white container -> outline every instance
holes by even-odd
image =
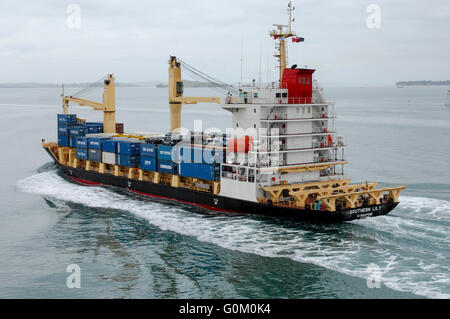
[[[107,152],[102,152],[102,161],[103,163],[115,165],[116,163],[116,155],[115,153]]]

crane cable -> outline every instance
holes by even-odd
[[[238,95],[238,90],[233,86],[214,78],[211,76],[199,70],[180,59],[178,59],[182,66],[184,70],[188,72],[191,76],[199,80],[200,84],[220,92],[232,92]]]
[[[85,87],[70,96],[76,97],[80,97],[83,96],[87,94],[93,90],[102,86],[99,86],[100,83],[104,83],[103,82],[107,77],[108,76],[104,76],[99,79]]]

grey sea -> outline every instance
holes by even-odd
[[[450,110],[444,106],[447,87],[327,87],[324,95],[336,101],[337,131],[346,138],[347,176],[356,182],[377,181],[383,184],[408,184],[408,189],[400,196],[401,204],[387,216],[334,224],[314,224],[277,218],[212,212],[171,202],[149,198],[100,186],[83,186],[72,182],[60,174],[41,147],[41,139],[56,140],[56,115],[61,109],[59,89],[0,89],[0,135],[1,139],[0,174],[0,298],[450,298]],[[169,125],[167,89],[117,87],[117,121],[124,122],[126,131],[167,132]],[[183,126],[192,129],[194,120],[201,119],[205,128],[216,127],[224,130],[231,124],[231,115],[216,105],[204,104],[183,107]],[[80,266],[81,288],[67,288],[68,265]],[[92,121],[102,121],[102,113],[76,106],[70,111]],[[203,89],[187,89],[186,95],[200,96],[212,93]],[[101,91],[89,97],[100,99]]]

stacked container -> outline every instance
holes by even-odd
[[[77,122],[76,114],[58,114],[57,117],[57,121],[58,141],[58,145],[61,146],[69,147],[71,143],[70,136],[71,136],[70,131],[71,127],[76,126]]]
[[[117,141],[110,139],[106,139],[102,141],[102,161],[105,163],[115,165],[117,164],[117,158],[116,154],[117,150]]]
[[[88,152],[88,157],[90,161],[97,162],[102,162],[102,144],[103,140],[107,139],[110,137],[94,136],[89,136],[88,138],[87,136]],[[92,125],[91,126],[87,125],[86,125],[87,129],[89,129],[89,127],[96,127]]]
[[[117,164],[121,166],[132,167],[138,167],[140,160],[140,142],[136,142],[123,140],[117,140]]]
[[[177,165],[173,162],[172,157],[172,152],[174,147],[170,145],[164,145],[162,144],[158,146],[157,153],[157,171],[164,173],[175,174],[176,174],[177,170]]]
[[[88,142],[86,137],[76,137],[76,158],[84,160],[88,160]]]
[[[223,161],[224,153],[222,149],[217,149],[213,147],[200,147],[188,145],[183,145],[180,150],[179,175],[213,181],[218,180],[220,173],[220,165]]]
[[[158,150],[157,145],[148,143],[143,143],[140,147],[140,168],[144,170],[152,171],[156,171],[157,169],[157,154]]]

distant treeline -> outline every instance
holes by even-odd
[[[202,83],[197,81],[183,80],[183,86],[189,88],[193,88],[204,87],[204,85],[200,84]],[[155,86],[158,88],[167,88],[168,86],[168,84],[166,83],[160,83]],[[208,84],[208,86],[213,86],[213,84]]]
[[[0,83],[0,88],[61,88],[61,84],[49,83],[41,83],[25,82],[23,83]],[[103,87],[103,83],[69,83],[64,85],[65,87],[72,88],[82,88],[90,86],[95,87]],[[116,82],[115,85],[119,87],[138,87],[141,86],[136,84],[130,83],[120,83]]]
[[[450,80],[438,81],[424,80],[420,80],[422,81],[404,81],[396,82],[396,86],[450,86]]]

